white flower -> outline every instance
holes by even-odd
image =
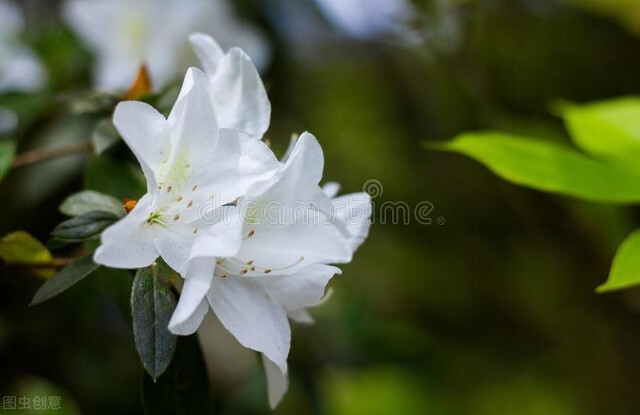
[[[210,89],[221,128],[239,129],[260,138],[269,127],[271,111],[271,106],[261,79],[257,70],[249,57],[240,48],[232,48],[226,54],[214,39],[206,34],[196,33],[189,37],[192,46],[201,63],[203,69],[209,77]]]
[[[344,205],[337,212],[333,201],[319,186],[323,168],[323,155],[320,146],[312,135],[305,133],[300,138],[293,149],[274,175],[263,183],[255,183],[238,203],[244,220],[243,239],[240,249],[236,254],[228,256],[219,255],[215,261],[207,252],[196,252],[189,268],[177,308],[169,324],[172,333],[187,335],[196,331],[210,306],[226,329],[230,331],[243,346],[263,353],[269,388],[269,403],[275,408],[287,388],[287,360],[290,344],[290,327],[287,317],[304,322],[311,322],[306,309],[321,303],[329,280],[341,270],[327,264],[349,262],[355,249],[364,238],[369,226],[370,202],[367,196],[354,194],[354,198],[365,202],[361,209],[363,213],[359,218],[348,218],[347,214],[354,210]]]
[[[19,9],[7,0],[0,0],[0,92],[15,91],[32,92],[41,88],[45,80],[45,72],[40,62],[31,49],[21,43],[19,37],[24,27],[24,21]]]
[[[186,75],[181,92],[171,113],[167,119],[148,104],[133,101],[120,103],[114,112],[114,124],[139,161],[146,176],[148,191],[127,216],[103,232],[101,245],[95,252],[94,259],[98,263],[117,268],[138,268],[148,266],[160,255],[169,266],[182,275],[186,275],[188,262],[195,252],[205,251],[215,255],[235,255],[240,243],[241,222],[236,207],[225,206],[244,194],[255,181],[270,178],[278,162],[266,145],[247,134],[238,130],[220,129],[209,89],[209,78],[198,69],[190,68]],[[214,220],[207,220],[213,211],[220,215]]]
[[[95,83],[99,88],[107,90],[124,90],[131,85],[141,64],[146,62],[154,87],[161,88],[178,75],[191,63],[187,39],[190,32],[201,31],[212,34],[226,46],[236,45],[244,48],[259,66],[265,66],[269,57],[268,48],[261,34],[255,29],[238,21],[234,16],[226,0],[67,0],[64,11],[65,18],[72,27],[97,54],[97,65],[95,69]]]

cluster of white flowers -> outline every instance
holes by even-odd
[[[212,35],[224,46],[237,46],[246,51],[259,68],[265,67],[269,59],[269,48],[261,33],[255,28],[234,17],[229,0],[68,0],[64,5],[63,15],[68,23],[96,55],[94,79],[97,87],[106,91],[125,90],[132,83],[141,64],[147,64],[154,87],[161,88],[176,77],[181,75],[190,62],[190,56],[187,38],[191,32],[203,32]]]
[[[189,37],[203,69],[188,69],[179,97],[167,119],[148,104],[132,101],[119,103],[114,114],[114,124],[139,161],[147,180],[148,191],[128,215],[105,231],[93,258],[98,263],[117,268],[139,268],[149,266],[160,257],[185,279],[180,299],[168,327],[174,334],[186,335],[195,333],[210,307],[225,328],[244,346],[262,353],[268,379],[270,404],[275,407],[287,389],[287,361],[291,336],[288,318],[302,322],[312,322],[306,309],[322,302],[328,281],[341,270],[329,264],[347,263],[368,233],[371,211],[370,198],[365,192],[336,197],[339,186],[333,183],[320,187],[324,161],[320,146],[312,134],[304,133],[295,141],[280,162],[261,138],[269,126],[271,107],[257,70],[248,56],[240,49],[235,48],[226,53],[209,35],[195,34]]]

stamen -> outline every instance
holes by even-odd
[[[192,188],[192,191],[195,191],[197,189],[198,185],[194,185]]]
[[[248,271],[247,269],[243,269],[240,271],[240,275],[243,275],[247,273]]]
[[[193,230],[193,234],[196,234],[198,232],[198,228],[196,228]]]
[[[246,237],[243,238],[243,240],[246,240],[254,236],[255,232],[255,230],[253,229],[251,229]]]
[[[180,218],[180,214],[176,214],[173,218],[174,221],[176,221]]]
[[[177,202],[179,202],[183,200],[183,198],[184,197],[180,196],[177,198]]]
[[[187,206],[188,208],[192,206],[193,204],[193,200],[191,200],[188,204]]]
[[[171,192],[172,191],[172,187],[170,184],[167,189],[167,192]]]
[[[249,260],[251,261],[247,261],[246,264],[250,266],[253,264],[254,260]]]
[[[264,269],[264,273],[267,274],[271,273],[273,271],[270,269]]]
[[[218,277],[219,278],[223,279],[227,278],[227,275],[226,274],[223,274]]]

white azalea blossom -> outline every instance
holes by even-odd
[[[192,68],[187,72],[181,92],[172,111],[167,119],[148,104],[133,101],[120,103],[114,112],[114,124],[139,161],[147,180],[148,193],[141,198],[133,210],[124,218],[103,232],[100,246],[93,257],[97,263],[117,268],[138,268],[148,266],[160,256],[176,271],[182,275],[186,274],[189,260],[202,251],[221,256],[234,255],[239,248],[241,224],[237,208],[227,205],[243,194],[256,181],[268,178],[277,166],[277,161],[267,146],[250,135],[238,130],[220,129],[212,98],[209,92],[209,78],[200,70]],[[224,213],[218,221],[201,221],[205,202],[209,210]]]
[[[323,168],[323,153],[318,143],[312,135],[304,133],[273,176],[264,182],[253,184],[237,204],[243,213],[243,239],[238,253],[229,256],[219,255],[214,259],[203,251],[198,251],[189,269],[177,308],[169,324],[170,330],[176,334],[191,334],[196,330],[210,307],[227,330],[231,332],[242,345],[262,353],[268,380],[270,405],[275,407],[287,389],[287,364],[291,335],[288,317],[303,322],[312,321],[305,309],[322,303],[328,281],[341,270],[328,264],[349,262],[355,249],[365,237],[369,227],[370,201],[366,195],[350,195],[355,200],[364,202],[357,217],[347,217],[354,212],[354,207],[337,205],[344,199],[333,199],[319,187]]]
[[[19,9],[8,0],[0,0],[0,92],[14,91],[31,92],[38,90],[43,86],[46,77],[42,65],[32,50],[21,42],[20,37],[21,33],[24,29],[24,21]]]
[[[263,37],[257,29],[238,20],[232,12],[230,3],[225,0],[68,0],[64,9],[64,16],[70,25],[96,54],[97,60],[94,75],[96,87],[106,90],[125,90],[131,85],[141,64],[146,63],[154,86],[159,89],[176,77],[190,64],[191,54],[187,38],[190,33],[198,31],[213,34],[225,47],[238,46],[246,50],[259,67],[265,67],[269,59],[269,49]]]

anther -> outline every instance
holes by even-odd
[[[198,228],[196,228],[193,230],[193,234],[196,234],[198,232]]]
[[[179,213],[178,215],[177,213],[173,218],[174,221],[177,221],[180,217]]]
[[[193,200],[192,200],[188,203],[187,207],[191,207],[193,204]]]
[[[240,271],[240,275],[243,275],[247,273],[248,271],[247,269],[243,269]]]
[[[168,185],[167,192],[171,192],[172,190],[172,186],[170,185],[169,187]]]
[[[125,199],[123,203],[123,206],[127,214],[131,212],[135,207],[137,203],[137,200],[133,199]]]
[[[183,200],[183,198],[184,197],[180,196],[177,198],[177,202],[179,202]]]
[[[198,185],[194,185],[192,188],[192,191],[195,191],[197,189]]]
[[[251,261],[247,261],[246,264],[250,266],[254,263],[254,260],[249,260]]]

